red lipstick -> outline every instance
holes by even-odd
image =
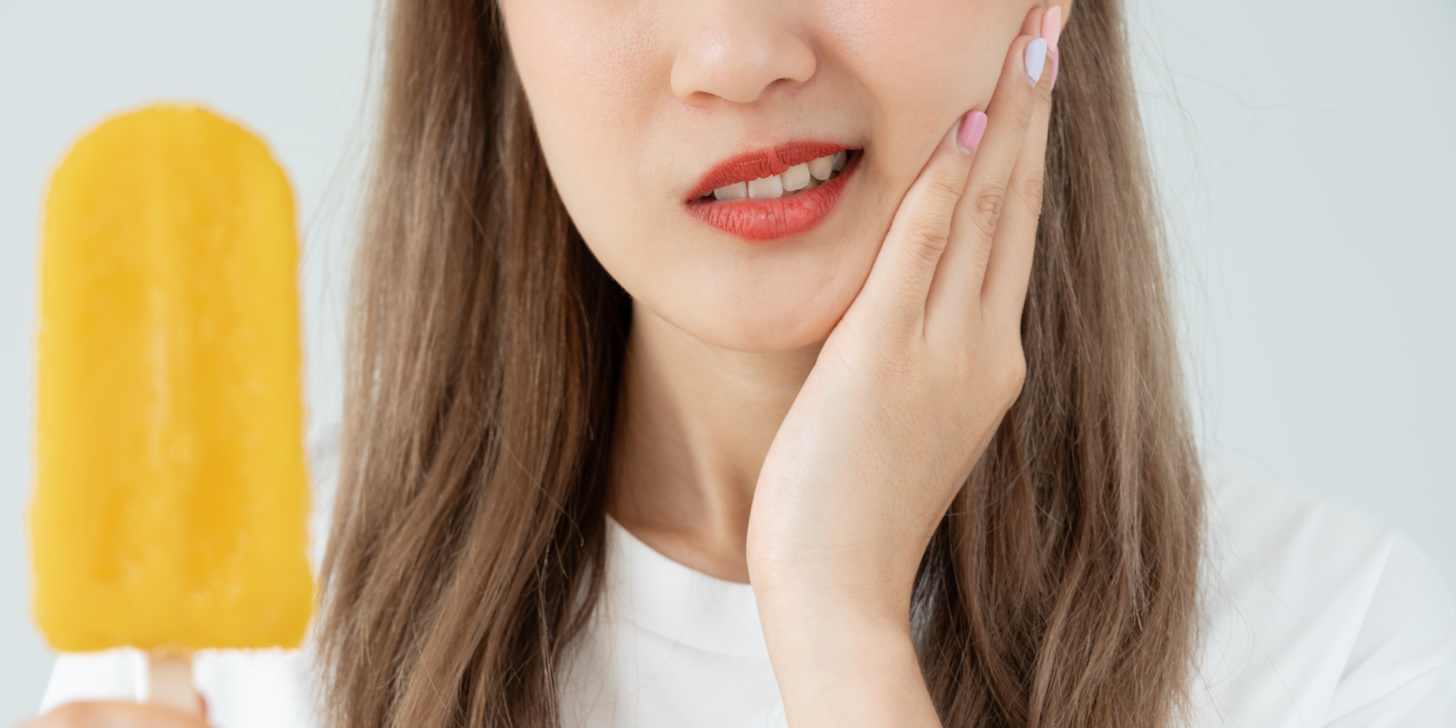
[[[706,223],[751,243],[765,242],[802,233],[814,227],[832,211],[857,168],[862,152],[847,145],[829,142],[791,141],[774,147],[757,150],[724,160],[704,174],[685,197],[684,203],[691,215]],[[842,151],[848,152],[845,164],[834,177],[812,188],[779,198],[717,200],[711,195],[717,188],[783,173],[793,166]]]

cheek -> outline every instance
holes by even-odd
[[[641,184],[636,175],[649,126],[656,62],[644,45],[633,41],[640,36],[639,22],[603,3],[581,0],[512,0],[507,17],[513,54],[544,155],[556,186],[583,235],[592,227],[618,228],[620,219],[651,219],[652,212],[634,207],[648,195],[632,193]]]
[[[643,306],[708,343],[737,350],[764,351],[797,348],[823,339],[853,300],[870,269],[899,201],[945,129],[965,109],[986,106],[1006,48],[1019,28],[1019,10],[996,0],[823,2],[804,21],[817,41],[819,88],[804,103],[824,108],[822,119],[844,115],[837,127],[861,136],[869,149],[856,193],[820,229],[787,244],[749,245],[707,229],[676,206],[674,186],[692,173],[683,161],[705,159],[692,121],[684,117],[670,90],[670,40],[650,36],[655,24],[622,12],[609,13],[588,0],[507,0],[507,18],[513,52],[552,177],[572,220],[604,268]],[[725,118],[712,126],[733,129],[740,120]]]
[[[1018,33],[1022,19],[1035,0],[878,0],[856,5],[857,12],[826,15],[825,20],[845,42],[844,64],[865,89],[876,115],[872,139],[879,185],[899,201],[939,140],[960,115],[972,109],[986,110],[998,79],[1007,49]]]
[[[683,160],[703,160],[697,141],[687,141],[689,123],[663,108],[675,108],[669,84],[671,59],[659,51],[665,39],[651,39],[646,29],[654,24],[593,11],[584,0],[538,3],[523,0],[507,14],[513,51],[545,159],[562,202],[591,251],[606,270],[641,305],[707,342],[734,349],[779,349],[778,340],[758,333],[772,329],[771,315],[800,311],[787,290],[821,289],[823,281],[791,274],[806,272],[815,261],[800,253],[776,266],[764,261],[758,251],[738,242],[716,238],[677,206],[674,187],[693,172]]]

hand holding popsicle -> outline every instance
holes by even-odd
[[[749,569],[774,669],[792,725],[939,725],[911,646],[909,607],[915,575],[932,535],[1022,389],[1026,366],[1019,332],[1041,212],[1041,188],[1061,7],[1033,8],[1009,50],[988,111],[968,113],[945,134],[901,202],[864,287],[827,339],[770,447],[755,490],[748,531]]]
[[[207,725],[205,708],[198,714],[150,704],[140,704],[118,701],[88,701],[67,703],[33,720],[21,724],[18,728],[202,728]]]
[[[313,579],[306,552],[308,494],[302,435],[301,357],[297,297],[297,237],[290,184],[261,140],[231,121],[196,106],[160,104],[111,118],[82,137],[55,170],[47,195],[42,239],[37,381],[37,479],[29,520],[35,576],[34,611],[42,632],[56,650],[88,651],[130,646],[150,651],[147,701],[186,711],[198,709],[191,682],[191,652],[199,649],[297,647],[313,607]]]

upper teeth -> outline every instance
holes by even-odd
[[[847,158],[847,152],[842,150],[833,154],[812,160],[806,163],[795,165],[782,173],[746,182],[740,182],[715,189],[712,194],[717,200],[732,200],[746,197],[756,199],[778,198],[790,193],[810,188],[830,178],[834,172],[843,169]]]

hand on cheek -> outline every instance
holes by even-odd
[[[776,607],[790,604],[865,614],[907,625],[913,577],[932,533],[1019,393],[1026,373],[1019,324],[1029,278],[1040,211],[1043,162],[1061,12],[1035,8],[1008,51],[989,108],[968,113],[947,131],[901,202],[865,285],[826,341],[814,367],[774,439],[759,477],[749,522],[749,567],[772,650]]]
[[[1046,66],[1051,39],[1023,33],[1013,41],[988,110],[968,113],[947,131],[901,202],[865,285],[835,327],[770,446],[755,490],[748,530],[748,565],[769,652],[790,725],[940,725],[912,645],[908,615],[914,578],[932,534],[1021,389],[1026,371],[1019,330],[1040,211],[1042,170],[1053,73]],[[1039,31],[1044,17],[1040,8],[1026,21]]]

